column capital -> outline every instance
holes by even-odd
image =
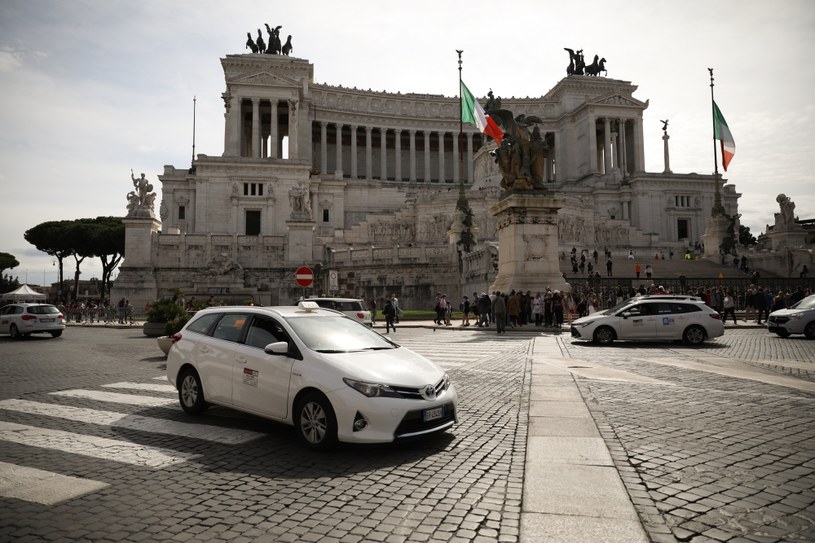
[[[367,125],[364,127],[367,134],[368,134],[372,133],[373,127]]]

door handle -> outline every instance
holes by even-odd
[[[242,357],[237,357],[236,360],[237,362],[242,364],[246,364],[247,360],[246,358]]]

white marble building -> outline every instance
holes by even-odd
[[[458,97],[377,92],[314,83],[314,66],[308,60],[276,55],[238,54],[221,59],[225,77],[224,149],[221,155],[198,154],[191,169],[165,166],[161,180],[160,220],[128,217],[128,246],[114,294],[145,302],[176,287],[187,294],[266,304],[289,303],[303,292],[294,282],[294,269],[306,264],[317,271],[317,291],[368,297],[398,292],[404,307],[426,307],[437,290],[453,295],[486,289],[495,275],[496,227],[489,210],[501,196],[500,174],[489,152],[495,145],[467,125],[459,143]],[[643,112],[649,105],[632,96],[637,87],[630,82],[602,77],[572,76],[561,79],[542,98],[502,99],[504,109],[544,120],[538,127],[551,149],[545,168],[547,184],[562,202],[558,230],[561,250],[610,248],[614,253],[680,251],[701,238],[715,198],[713,176],[670,172],[666,139],[664,172],[644,172]],[[479,246],[460,260],[455,244],[460,230],[453,216],[462,180],[473,212]],[[721,187],[722,202],[728,214],[736,214],[739,195],[731,184]],[[337,285],[328,285],[329,269],[336,272]]]

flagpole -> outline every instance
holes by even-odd
[[[723,213],[724,209],[721,202],[720,185],[718,167],[718,155],[716,145],[716,117],[715,113],[714,86],[713,68],[708,68],[710,76],[711,100],[711,112],[713,135],[714,163],[714,181],[715,185],[714,204],[710,215],[714,217]]]
[[[463,50],[456,50],[458,57],[459,87],[459,129],[458,142],[460,163],[459,174],[461,179],[463,178],[462,174],[463,160],[463,152],[462,145],[463,131],[462,110],[463,106],[462,87],[462,56]]]

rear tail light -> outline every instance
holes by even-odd
[[[23,316],[22,314],[21,320],[28,321],[33,320],[37,320],[37,317],[33,315],[25,314]]]
[[[711,313],[710,315],[713,319],[720,320],[721,317],[719,313]]]
[[[57,318],[63,320],[65,319],[64,315],[61,313],[60,313]]]
[[[180,332],[172,335],[171,338],[173,343],[177,343],[182,337],[181,333]]]
[[[364,312],[360,311],[356,313],[356,314],[358,318],[364,320],[365,315]]]

